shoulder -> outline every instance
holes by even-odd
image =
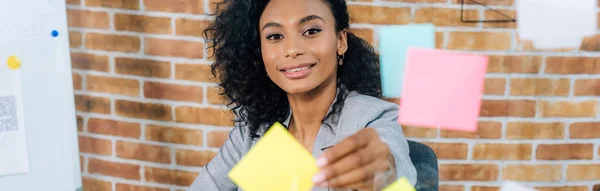
[[[375,97],[362,94],[355,91],[350,91],[345,101],[345,107],[352,110],[356,110],[364,112],[378,113],[389,112],[398,112],[398,104],[387,101],[380,98]]]
[[[382,117],[386,117],[390,120],[396,120],[398,113],[398,104],[393,103],[376,97],[365,95],[354,91],[350,91],[348,95],[344,102],[344,108],[341,113],[346,117],[344,118],[349,118],[353,121],[357,122],[361,125],[366,125],[374,121],[381,119]]]

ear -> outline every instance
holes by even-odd
[[[339,32],[338,37],[338,44],[337,53],[338,55],[342,55],[346,52],[348,48],[347,35],[347,31],[348,30],[344,29],[343,30]]]

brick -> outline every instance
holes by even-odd
[[[556,186],[552,187],[534,187],[539,191],[588,191],[588,187],[586,186]],[[593,191],[595,191],[594,189]]]
[[[176,35],[185,36],[190,36],[203,37],[203,32],[212,22],[209,20],[203,20],[184,18],[179,18],[175,20],[175,33]]]
[[[225,104],[228,102],[224,96],[220,95],[219,94],[221,90],[220,88],[210,86],[212,87],[207,87],[206,93],[207,101],[210,104]]]
[[[445,35],[444,32],[436,32],[435,34],[435,38],[436,48],[441,49],[445,48],[444,47],[445,38],[444,35]]]
[[[127,96],[140,97],[140,83],[138,80],[112,77],[97,76],[91,75],[86,76],[86,90],[93,92],[97,92],[114,94],[123,95]]]
[[[183,186],[190,186],[198,175],[198,173],[194,172],[178,170],[165,169],[161,168],[146,167],[145,169],[144,176],[146,181],[149,182],[164,184]]]
[[[72,82],[74,90],[82,90],[82,76],[78,74],[74,73],[72,73]]]
[[[510,95],[517,96],[568,96],[570,89],[570,79],[566,78],[556,79],[534,78],[514,78],[510,80]]]
[[[440,164],[439,171],[439,180],[442,181],[494,181],[498,179],[499,169],[497,165],[493,164]]]
[[[125,35],[115,35],[95,33],[87,33],[85,39],[86,37],[86,42],[85,46],[89,49],[102,50],[108,51],[131,52],[139,52],[141,47],[141,42],[140,37]]]
[[[85,163],[86,163],[84,158],[83,156],[79,156],[80,166],[80,172],[85,172]]]
[[[600,35],[595,35],[593,36],[585,37],[582,42],[581,47],[580,45],[580,50],[585,51],[600,51]]]
[[[485,10],[484,15],[484,19],[487,20],[511,20],[511,18],[515,19],[516,17],[516,11],[512,10],[500,9],[494,9],[510,17],[509,19],[505,16],[494,11],[489,10]],[[516,28],[516,22],[487,22],[482,25],[486,28]]]
[[[207,133],[207,144],[210,148],[211,147],[219,148],[223,146],[225,142],[229,139],[229,131],[212,131]]]
[[[482,4],[489,5],[513,5],[513,4],[515,0],[478,0],[476,1]],[[451,0],[452,3],[457,4],[461,4],[461,3],[463,0]],[[465,4],[475,4],[477,3],[468,0],[464,0],[464,5]]]
[[[88,172],[91,174],[99,174],[108,176],[117,177],[130,180],[140,180],[141,176],[140,175],[140,166],[135,164],[130,164],[114,162],[91,158],[89,158],[88,163]]]
[[[468,151],[469,149],[467,144],[465,143],[442,143],[428,142],[424,142],[422,143],[430,147],[435,153],[438,159],[446,159],[450,160],[453,159],[457,160],[458,159],[463,160],[467,159]]]
[[[562,165],[558,164],[538,165],[533,165],[517,164],[515,165],[508,165],[503,168],[503,173],[502,180],[529,181],[552,181],[554,182],[562,180]]]
[[[429,4],[436,3],[447,3],[447,0],[382,0],[382,1],[386,2],[384,1],[393,2],[398,2],[415,3],[425,3]]]
[[[570,127],[569,128],[569,134],[571,139],[589,139],[600,138],[600,122],[577,122],[575,123],[571,123]]]
[[[543,117],[592,117],[596,116],[598,103],[599,102],[592,100],[588,101],[542,101],[540,105],[541,115]]]
[[[594,152],[593,148],[595,146],[592,144],[583,144],[575,143],[573,144],[542,144],[538,145],[536,152],[536,159],[541,160],[581,160],[586,159],[590,160],[593,159]]]
[[[454,130],[449,130],[441,129],[440,132],[442,138],[459,138],[482,139],[497,139],[501,138],[502,134],[502,123],[495,121],[478,121],[478,127],[476,132],[470,132]]]
[[[219,3],[222,3],[222,0],[208,0],[209,12],[208,10],[207,14],[216,14],[217,12],[217,7],[219,10],[219,12],[223,12],[221,11],[226,8],[226,5],[220,4],[219,6]]]
[[[69,27],[95,28],[96,29],[110,29],[110,24],[109,15],[107,12],[93,11],[85,10],[71,9],[67,9],[67,22]]]
[[[564,132],[565,124],[560,122],[546,123],[524,122],[509,122],[506,128],[506,139],[564,139]]]
[[[176,64],[175,67],[175,79],[182,80],[194,81],[199,82],[215,82],[214,78],[211,72],[211,67],[210,65],[200,64]]]
[[[472,158],[475,160],[531,160],[532,146],[531,144],[507,144],[485,143],[480,144],[476,144],[473,149],[473,154]]]
[[[109,72],[109,63],[108,56],[97,55],[86,53],[71,52],[70,54],[71,56],[71,60],[72,68],[77,69],[87,70],[91,70],[105,72]]]
[[[532,100],[482,100],[480,114],[482,116],[493,117],[491,116],[498,117],[502,116],[511,117],[534,117],[536,112],[536,101]]]
[[[128,58],[122,57],[116,57],[115,60],[115,72],[118,74],[134,75],[137,76],[159,78],[167,78],[171,77],[171,66],[170,62],[164,61],[159,61],[147,59]]]
[[[83,190],[88,191],[112,191],[112,183],[110,182],[105,181],[92,178],[83,176],[85,177],[82,177],[82,186]]]
[[[566,176],[567,181],[586,181],[584,180],[595,181],[600,180],[600,164],[580,164],[582,165],[576,164],[578,165],[572,164],[574,165],[568,165],[567,170]],[[597,189],[597,186],[594,186],[594,189]]]
[[[85,5],[89,7],[103,7],[112,8],[123,9],[138,10],[140,7],[139,2],[141,1],[137,0],[83,0],[85,1]]]
[[[81,0],[66,0],[66,4],[71,5],[80,5],[81,4]]]
[[[79,136],[78,139],[79,151],[83,153],[88,153],[100,155],[108,156],[112,155],[112,143],[110,140],[104,139]]]
[[[110,114],[111,112],[111,107],[109,98],[91,96],[85,95],[74,95],[76,110],[82,112],[89,112],[105,114]]]
[[[175,110],[176,121],[181,123],[202,124],[221,126],[233,126],[233,113],[229,111],[224,111],[224,109],[207,108],[203,108],[183,106],[178,106]]]
[[[558,57],[552,56],[546,58],[546,64],[545,73],[552,74],[600,74],[600,58],[590,57]]]
[[[164,121],[168,121],[172,120],[171,106],[169,105],[153,103],[140,102],[123,100],[115,100],[115,106],[116,114],[120,116],[137,118],[144,119],[160,120]]]
[[[204,14],[204,0],[172,0],[168,1],[160,0],[142,0],[146,11],[155,11],[166,12],[179,13],[200,14]]]
[[[464,186],[460,185],[446,185],[442,184],[440,185],[439,186],[439,190],[444,191],[463,191],[465,190]]]
[[[171,150],[169,147],[130,142],[117,141],[115,146],[116,150],[116,156],[120,158],[131,159],[146,161],[161,163],[171,163]]]
[[[574,95],[577,96],[600,96],[600,79],[577,79],[576,81],[575,79],[574,91]]]
[[[422,127],[410,126],[402,125],[403,132],[406,137],[423,138],[433,138],[437,137],[438,131],[437,129],[433,128],[426,127]]]
[[[146,33],[157,34],[172,34],[171,27],[171,18],[167,17],[161,17],[138,15],[128,14],[124,14],[116,13],[114,16],[114,26],[117,31],[126,31]]]
[[[489,55],[489,61],[487,71],[489,73],[529,73],[531,74],[539,72],[542,64],[543,58],[540,56],[513,56],[493,55]]]
[[[410,8],[405,7],[401,8],[396,8],[381,6],[355,5],[348,5],[348,10],[351,19],[350,23],[373,24],[408,24],[410,21],[410,16],[411,12]]]
[[[132,185],[130,184],[116,183],[116,188],[115,186],[116,191],[170,191],[170,189],[164,188],[149,187],[145,186]]]
[[[144,97],[148,98],[169,100],[180,101],[185,101],[203,103],[204,93],[203,87],[199,86],[189,85],[185,85],[173,84],[158,82],[146,81],[144,84]]]
[[[448,44],[448,49],[459,50],[478,50],[476,51],[487,50],[494,51],[509,50],[511,47],[511,34],[508,32],[450,32]]]
[[[81,32],[73,31],[69,31],[69,44],[71,48],[76,48],[81,46],[82,44],[83,38]]]
[[[141,135],[141,125],[138,123],[120,121],[108,119],[90,118],[88,121],[87,128],[88,132],[98,134],[108,135],[120,137],[131,138],[139,139]]]
[[[147,140],[167,143],[186,144],[190,145],[203,146],[203,133],[202,129],[192,129],[176,127],[171,127],[155,125],[146,125],[145,130],[145,139]]]
[[[483,93],[489,95],[504,95],[506,83],[506,79],[500,78],[487,78],[486,80],[485,78],[484,91]]]
[[[82,132],[84,128],[84,120],[86,120],[82,117],[78,115],[76,115],[76,120],[78,132]]]
[[[416,9],[414,19],[414,23],[431,23],[438,27],[451,26],[472,27],[476,27],[479,23],[462,22],[460,18],[461,18],[461,9],[445,8],[428,7]],[[479,10],[464,10],[462,15],[465,20],[479,20]]]
[[[540,48],[535,46],[532,40],[528,40],[520,39],[518,33],[515,37],[516,41],[516,51],[527,52],[539,52],[537,53],[546,52],[570,52],[577,51],[577,49],[572,47],[566,48]]]
[[[500,187],[488,186],[472,186],[471,189],[471,191],[500,191]]]
[[[212,160],[212,158],[216,156],[217,153],[212,151],[198,151],[183,149],[177,149],[176,152],[176,161],[177,165],[188,166],[196,166],[201,167],[205,165]]]
[[[369,28],[352,28],[351,27],[350,32],[363,39],[370,43],[371,45],[375,45],[374,33],[373,29]]]
[[[152,38],[145,38],[145,51],[144,49],[145,54],[159,56],[177,57],[188,58],[202,58],[204,49],[203,48],[203,42],[196,42],[181,40],[175,40]]]

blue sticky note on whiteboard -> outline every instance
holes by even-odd
[[[382,91],[383,97],[395,98],[400,97],[401,93],[404,73],[406,62],[407,49],[410,47],[435,48],[435,26],[432,24],[411,24],[409,25],[396,25],[384,26],[379,29],[380,70]]]

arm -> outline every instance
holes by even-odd
[[[242,157],[242,150],[244,142],[244,139],[248,139],[243,128],[244,127],[235,127],[230,131],[228,139],[220,149],[216,156],[207,164],[203,167],[195,180],[188,190],[189,191],[199,191],[210,190],[229,191],[237,189],[237,186],[229,179],[228,174],[230,170]]]
[[[387,144],[391,152],[394,159],[394,165],[396,169],[396,177],[399,178],[404,176],[415,186],[417,179],[417,175],[416,170],[410,159],[408,143],[404,135],[401,126],[397,123],[398,113],[398,107],[394,104],[386,104],[380,112],[376,112],[380,115],[366,125],[367,127],[374,128],[377,132],[381,141]]]

